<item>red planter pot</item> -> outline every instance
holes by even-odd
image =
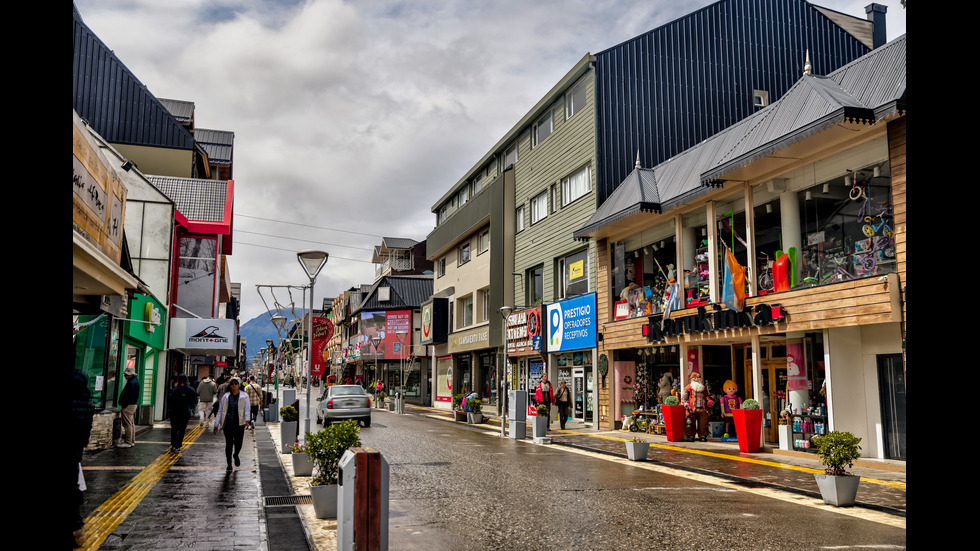
[[[685,436],[685,422],[686,418],[685,410],[683,405],[663,405],[661,408],[668,442],[680,442],[684,440]]]
[[[739,448],[741,452],[748,453],[758,452],[761,447],[761,437],[763,414],[762,409],[732,409],[738,438]]]

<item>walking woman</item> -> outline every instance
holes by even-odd
[[[559,389],[555,396],[556,403],[559,409],[559,416],[560,426],[563,431],[566,427],[566,423],[570,413],[571,401],[570,392],[564,380],[563,379],[560,383]]]
[[[240,390],[241,382],[237,377],[233,377],[230,382],[228,391],[221,397],[218,415],[215,417],[214,434],[218,433],[219,428],[223,430],[226,442],[226,451],[227,471],[232,471],[232,459],[236,467],[240,466],[240,460],[239,455],[243,444],[244,432],[249,424],[250,403],[248,395]]]

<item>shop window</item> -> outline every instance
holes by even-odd
[[[744,209],[744,202],[740,199],[732,203],[726,203],[718,204],[715,212],[719,213],[716,220],[716,229],[718,242],[717,253],[717,261],[718,273],[714,280],[722,291],[718,295],[719,302],[723,299],[726,268],[728,264],[728,251],[732,252],[736,264],[732,273],[733,283],[739,282],[747,294],[748,285],[746,276],[748,255],[746,235],[746,219]]]
[[[589,273],[588,248],[573,254],[558,260],[558,273],[562,275],[558,280],[559,285],[558,292],[559,298],[565,298],[575,296],[589,292]]]
[[[799,192],[800,224],[803,234],[803,251],[799,262],[801,275],[798,286],[815,286],[876,276],[896,270],[896,262],[889,165],[884,162],[856,170]]]
[[[625,319],[662,313],[670,289],[669,280],[677,281],[676,260],[676,241],[673,235],[664,234],[672,224],[666,224],[658,228],[664,237],[660,239],[634,239],[629,242],[613,243],[613,278],[612,287],[616,300],[614,308],[614,319]],[[638,244],[644,245],[633,249]]]

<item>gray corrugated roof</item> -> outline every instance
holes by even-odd
[[[164,106],[178,121],[190,123],[193,119],[195,104],[191,101],[171,99],[162,98],[158,98],[159,100]]]
[[[661,212],[661,201],[654,170],[636,167],[627,177],[610,197],[598,208],[585,227],[574,233],[576,238],[598,228],[639,212]],[[598,224],[596,228],[591,227]]]
[[[174,201],[179,212],[189,220],[213,222],[225,222],[225,205],[228,194],[228,182],[224,180],[217,180],[182,178],[147,175],[149,181]]]
[[[194,133],[195,140],[204,148],[211,162],[226,163],[230,163],[232,159],[234,140],[234,132],[221,130],[207,129],[197,128]]]
[[[412,239],[408,238],[386,237],[382,237],[382,248],[387,250],[396,249],[410,249],[415,245],[419,243]]]
[[[389,275],[383,277],[370,288],[363,301],[352,310],[352,314],[364,311],[411,309],[419,308],[423,302],[431,297],[433,290],[433,275],[415,275],[399,276]],[[391,287],[390,300],[382,302],[377,299],[377,288],[385,286]]]
[[[778,101],[652,169],[653,180],[662,200],[661,206],[666,210],[680,205],[708,192],[726,173],[843,121],[863,121],[871,124],[895,110],[904,110],[906,99],[906,34],[824,77],[803,75]],[[639,211],[640,200],[635,193],[635,185],[619,187],[600,207],[583,228],[575,232],[575,238],[587,238],[589,233]]]

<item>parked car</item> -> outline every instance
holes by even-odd
[[[371,398],[360,385],[334,385],[325,388],[322,396],[318,398],[317,415],[317,424],[348,419],[356,419],[362,422],[364,427],[369,427],[371,423]]]

